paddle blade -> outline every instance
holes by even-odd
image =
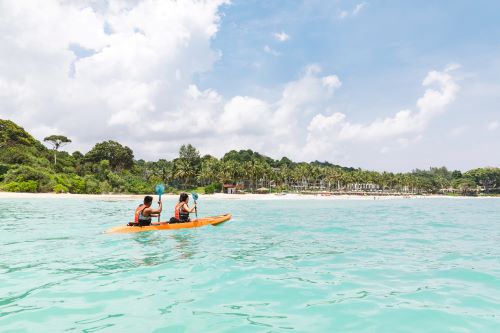
[[[155,187],[155,191],[157,195],[161,196],[164,192],[165,187],[164,184],[157,184]]]
[[[195,192],[190,193],[192,194],[193,201],[194,199],[195,201],[198,200],[198,194]]]

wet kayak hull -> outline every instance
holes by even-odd
[[[133,233],[149,231],[162,230],[169,230],[191,228],[195,228],[204,226],[209,225],[217,225],[225,222],[230,220],[232,216],[231,214],[223,214],[225,215],[214,216],[195,219],[189,222],[175,223],[161,222],[158,224],[147,226],[128,226],[126,225],[114,227],[106,231],[106,233]]]

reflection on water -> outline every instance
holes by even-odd
[[[192,258],[195,254],[195,248],[197,244],[196,240],[194,240],[192,234],[187,234],[175,233],[170,237],[176,242],[173,249],[178,251],[180,254],[180,259],[188,259]]]
[[[178,231],[173,233],[163,232],[147,232],[132,234],[132,238],[137,244],[141,245],[140,253],[141,257],[133,256],[133,261],[136,266],[144,265],[147,266],[153,266],[162,264],[169,261],[192,258],[196,253],[196,248],[197,242],[191,233],[183,233]]]

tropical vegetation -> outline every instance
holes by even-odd
[[[470,195],[500,193],[500,168],[495,167],[477,168],[463,173],[459,170],[451,171],[444,167],[416,170],[405,173],[379,172],[341,166],[325,162],[294,162],[286,157],[277,160],[250,150],[230,151],[220,159],[210,155],[201,156],[198,150],[190,144],[182,145],[179,150],[179,156],[172,160],[160,159],[156,161],[147,161],[134,158],[134,153],[130,148],[112,140],[97,143],[91,150],[84,154],[78,151],[70,153],[59,149],[71,143],[71,139],[61,135],[52,135],[43,139],[52,149],[46,147],[14,122],[0,119],[0,190],[18,192],[58,192],[99,194],[104,193],[151,193],[155,183],[166,183],[168,193],[201,187],[206,193],[222,192],[224,184],[238,185],[242,192],[280,192],[285,191],[339,193],[376,193],[380,194],[403,193],[425,194],[430,193],[440,193]]]

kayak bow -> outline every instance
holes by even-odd
[[[133,233],[149,231],[160,230],[185,229],[183,228],[195,228],[204,226],[209,225],[217,225],[227,221],[231,219],[232,215],[230,214],[225,214],[223,215],[215,216],[195,219],[189,222],[174,223],[164,222],[147,226],[126,226],[128,225],[114,227],[106,231],[106,233]]]

